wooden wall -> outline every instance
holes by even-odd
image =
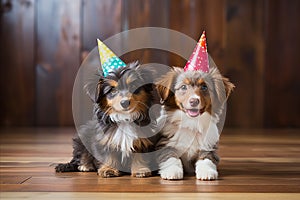
[[[0,122],[0,126],[10,126],[73,125],[71,102],[72,87],[78,69],[84,57],[96,46],[95,39],[99,38],[103,40],[121,31],[139,27],[155,26],[173,29],[181,32],[197,40],[203,29],[207,31],[209,51],[222,72],[232,80],[237,86],[228,103],[226,127],[244,127],[249,128],[300,127],[300,86],[299,82],[300,62],[300,28],[299,24],[300,14],[300,1],[296,0],[148,0],[141,1],[137,0],[1,0],[0,15]],[[121,57],[127,62],[139,58],[143,63],[152,62],[159,62],[170,65],[183,66],[185,62],[182,58],[162,51],[145,49],[132,52]]]

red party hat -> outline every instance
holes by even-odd
[[[203,72],[208,73],[209,71],[209,63],[207,50],[206,37],[205,32],[204,30],[193,52],[191,56],[187,62],[184,68],[184,71],[190,70],[194,71],[198,71],[199,70]]]

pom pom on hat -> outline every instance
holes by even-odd
[[[109,73],[110,72],[121,67],[125,67],[126,65],[123,61],[114,54],[103,42],[98,39],[97,39],[99,55],[100,56],[100,60],[103,73],[103,76],[106,77]]]

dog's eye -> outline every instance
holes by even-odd
[[[180,89],[185,91],[186,89],[187,91],[187,86],[186,85],[182,85],[180,88]]]
[[[112,91],[111,89],[110,94],[114,96],[115,95],[119,92],[118,91],[116,88],[112,88]]]
[[[204,91],[204,92],[208,90],[208,89],[207,85],[201,85],[200,89],[202,90],[200,91]]]

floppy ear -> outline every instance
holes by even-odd
[[[177,67],[173,67],[173,68],[160,78],[156,83],[156,87],[158,94],[160,97],[162,101],[166,101],[171,94],[172,90],[174,91],[175,80],[182,70],[181,68]]]
[[[103,88],[104,80],[101,78],[100,78],[97,84],[97,86],[95,94],[95,101],[96,103],[100,103],[101,98],[103,94]]]
[[[225,89],[226,93],[226,97],[227,99],[235,87],[235,85],[229,81],[229,79],[225,77],[222,77],[223,82]]]
[[[227,99],[233,90],[235,86],[230,82],[228,78],[222,76],[218,69],[215,67],[213,68],[211,68],[209,73],[208,76],[208,81],[209,79],[212,85],[211,84],[211,88],[213,93],[214,93],[212,98],[216,98],[214,97],[216,94],[217,100],[218,98],[219,103],[223,104]]]
[[[210,71],[205,78],[207,83],[210,89],[210,95],[212,103],[212,113],[217,116],[223,113],[224,104],[225,104],[228,97],[232,91],[235,86],[230,82],[228,78],[223,77],[217,68],[218,67],[213,67],[209,69],[211,70]]]

